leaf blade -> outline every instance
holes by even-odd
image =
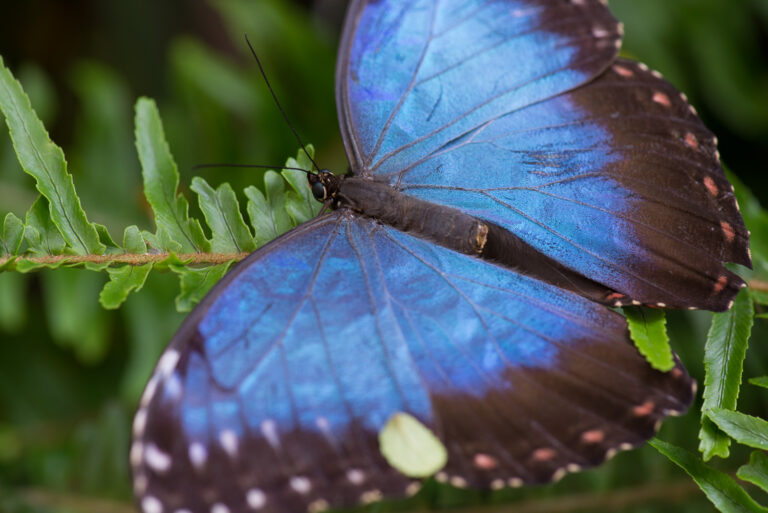
[[[727,410],[722,408],[713,408],[707,411],[707,416],[722,430],[732,438],[740,443],[757,449],[768,450],[768,424],[765,420],[736,411]]]
[[[0,234],[0,255],[11,256],[17,256],[23,240],[24,230],[23,221],[13,214],[9,212],[5,217],[3,222],[2,231]]]
[[[666,318],[663,310],[637,307],[630,307],[622,309],[627,318],[631,337],[639,351],[646,359],[652,367],[663,372],[669,371],[676,366],[666,330]]]
[[[110,310],[119,308],[125,301],[131,292],[138,292],[143,287],[154,264],[137,265],[125,265],[107,269],[109,280],[102,289],[99,295],[99,301],[104,308]]]
[[[4,114],[18,159],[24,171],[35,179],[37,189],[48,201],[50,218],[69,247],[77,254],[103,254],[105,247],[100,241],[96,228],[89,222],[77,195],[72,177],[67,171],[67,164],[62,149],[51,141],[44,126],[33,109],[30,100],[20,85],[0,58],[0,109]]]
[[[177,167],[166,141],[161,119],[154,100],[140,97],[135,106],[135,143],[141,164],[145,196],[153,211],[158,232],[164,231],[170,239],[178,244],[182,252],[195,252],[208,251],[210,247],[198,220],[189,217],[188,201],[178,192],[179,178]],[[154,240],[165,245],[159,248],[170,251],[178,250],[164,237],[159,236]]]
[[[715,408],[735,409],[740,387],[744,360],[754,317],[753,304],[746,288],[738,294],[731,309],[726,312],[714,314],[705,348],[704,364],[706,373],[705,380],[702,426],[699,435],[700,443],[699,448],[706,462],[714,456],[725,457],[729,455],[730,438],[726,435],[706,416],[706,412]]]
[[[742,466],[737,470],[737,476],[741,479],[756,485],[768,493],[768,455],[760,451],[752,451],[749,463]]]
[[[757,503],[730,476],[707,465],[690,452],[655,438],[648,443],[658,451],[680,467],[691,476],[712,503],[723,513],[764,513],[768,510]]]
[[[235,193],[231,186],[227,183],[221,184],[217,189],[213,189],[205,180],[199,177],[194,177],[190,189],[198,194],[199,204],[206,221],[212,232],[211,251],[219,253],[235,253],[250,252],[256,249],[255,241],[243,219]]]

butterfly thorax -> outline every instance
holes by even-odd
[[[345,208],[403,231],[468,255],[481,255],[487,240],[488,227],[485,223],[459,210],[427,202],[404,194],[386,183],[356,176],[352,176],[339,180],[335,208]]]

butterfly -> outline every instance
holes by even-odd
[[[379,452],[378,433],[394,414],[407,413],[434,432],[447,449],[447,462],[435,478],[455,485],[495,489],[551,481],[573,471],[598,465],[618,451],[637,446],[653,435],[664,416],[685,411],[692,401],[694,382],[679,363],[668,373],[653,370],[629,341],[625,319],[610,306],[640,305],[725,311],[744,283],[723,262],[750,265],[748,238],[734,195],[719,163],[716,142],[682,94],[644,65],[617,57],[622,28],[600,0],[352,0],[341,38],[336,74],[338,116],[351,171],[342,177],[323,172],[308,175],[313,195],[332,209],[257,250],[227,275],[190,314],[161,357],[141,399],[134,421],[130,454],[136,498],[145,513],[314,512],[410,495],[419,490],[420,481],[396,471]]]

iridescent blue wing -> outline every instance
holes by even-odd
[[[617,55],[621,29],[601,0],[416,0],[407,2],[354,0],[349,7],[339,52],[336,74],[337,106],[343,138],[353,169],[368,173],[386,173],[403,169],[470,130],[477,128],[505,113],[543,100],[583,84],[606,68]]]
[[[135,420],[131,457],[136,492],[145,513],[187,511],[196,513],[318,511],[330,506],[346,506],[416,492],[419,484],[390,468],[378,450],[378,432],[395,412],[409,412],[442,438],[449,452],[447,467],[437,476],[458,486],[469,484],[493,488],[549,481],[570,470],[597,465],[617,450],[636,445],[653,435],[657,422],[669,413],[684,410],[692,400],[692,381],[680,366],[668,374],[652,370],[628,341],[624,318],[602,306],[486,262],[450,251],[352,214],[337,212],[309,222],[261,249],[225,277],[189,317],[163,355],[141,401]]]
[[[528,1],[462,2],[466,10],[456,8],[452,2],[419,2],[392,6],[393,2],[358,2],[350,15],[337,69],[340,120],[354,171],[386,180],[405,194],[455,208],[505,228],[558,262],[616,292],[608,297],[618,305],[640,303],[679,308],[726,309],[744,282],[724,267],[723,261],[750,265],[747,232],[718,159],[714,136],[705,128],[683,96],[668,83],[634,62],[619,59],[608,71],[586,85],[572,89],[612,62],[616,31],[600,1],[533,2]]]

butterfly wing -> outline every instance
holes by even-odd
[[[723,261],[749,265],[748,237],[732,191],[718,160],[715,141],[683,96],[659,76],[632,61],[617,60],[608,71],[586,85],[572,89],[612,62],[617,33],[600,2],[538,2],[505,2],[461,3],[467,11],[428,1],[423,9],[393,8],[389,2],[359,3],[349,22],[337,72],[340,118],[353,168],[388,181],[403,193],[460,210],[499,225],[558,262],[617,292],[612,299],[619,305],[640,303],[679,308],[726,309],[744,282],[724,267]],[[492,22],[486,33],[476,26],[485,14],[506,28],[498,32]]]
[[[540,101],[581,85],[606,68],[617,55],[620,27],[604,4],[597,0],[416,0],[408,2],[356,0],[349,6],[337,62],[337,106],[343,138],[353,169],[368,173],[386,174],[394,170],[401,170],[470,130],[476,128],[505,113]]]
[[[413,493],[419,486],[387,465],[378,448],[378,432],[395,412],[408,412],[434,431],[448,448],[448,465],[438,477],[459,486],[467,483],[487,487],[545,482],[572,470],[598,464],[616,450],[639,444],[654,434],[656,423],[670,412],[685,410],[692,398],[692,381],[680,366],[666,374],[652,370],[627,339],[625,319],[604,307],[484,261],[450,251],[347,212],[336,212],[307,223],[253,254],[226,277],[191,314],[161,358],[136,414],[131,455],[136,493],[145,512],[319,511],[329,506],[345,506]]]

